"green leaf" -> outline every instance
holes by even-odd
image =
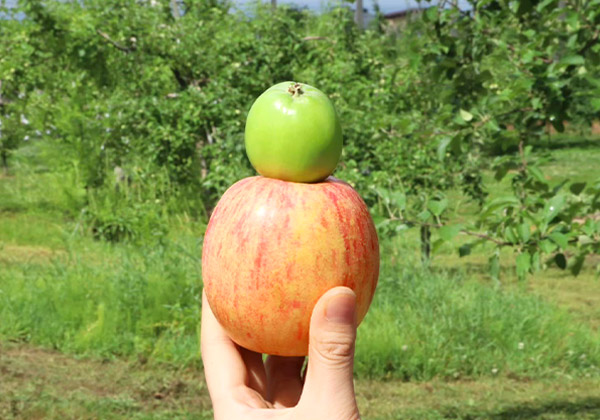
[[[572,193],[576,195],[579,195],[585,188],[587,183],[585,182],[579,182],[577,183],[572,183],[569,188]]]
[[[376,229],[379,230],[387,225],[391,222],[390,219],[380,216],[376,216],[374,217],[373,218],[374,224]]]
[[[486,127],[490,129],[495,132],[501,131],[501,129],[497,122],[494,118],[490,118],[486,124]]]
[[[582,227],[583,232],[587,235],[591,237],[593,236],[596,230],[596,223],[591,219],[587,219],[585,223]]]
[[[445,241],[450,241],[461,232],[462,226],[460,225],[447,225],[442,227],[438,230],[440,237]]]
[[[560,248],[564,250],[568,247],[568,237],[565,235],[561,233],[557,232],[552,232],[549,236]]]
[[[507,226],[504,231],[504,236],[506,240],[512,244],[515,244],[519,242],[513,226]]]
[[[532,0],[518,0],[519,8],[518,6],[517,14],[518,16],[522,16],[524,14],[529,12],[533,9],[533,5]],[[512,0],[515,1],[517,0]]]
[[[472,248],[470,244],[462,244],[458,249],[459,253],[459,257],[463,257],[471,254],[471,252]]]
[[[391,192],[390,197],[397,209],[401,210],[401,211],[405,210],[406,206],[406,195],[403,193],[399,191],[395,191]]]
[[[505,177],[509,170],[515,169],[519,167],[519,166],[516,162],[512,161],[507,161],[495,167],[495,173],[494,178],[498,181]]]
[[[533,177],[535,179],[539,182],[547,185],[547,181],[544,176],[542,172],[538,167],[534,166],[529,166],[527,169],[528,171]]]
[[[525,243],[530,239],[531,235],[531,230],[530,224],[526,221],[517,226],[517,232],[522,242]]]
[[[524,64],[528,64],[532,62],[534,58],[538,55],[538,52],[534,50],[527,50],[525,52],[521,58],[521,62]],[[534,103],[534,108],[537,108]],[[538,99],[539,102],[539,98],[535,98],[533,99]]]
[[[473,115],[469,112],[465,110],[461,109],[460,108],[459,114],[463,121],[464,120],[465,122],[469,122],[473,119]]]
[[[424,210],[417,215],[417,219],[422,222],[426,222],[431,219],[431,214],[428,210]]]
[[[559,65],[567,66],[572,65],[581,65],[585,64],[585,58],[580,55],[570,55],[564,57],[559,61]]]
[[[531,267],[531,255],[525,251],[517,256],[516,261],[516,266],[517,276],[522,280],[528,272]]]
[[[397,233],[404,231],[409,229],[409,226],[405,224],[401,223],[399,224],[398,224],[394,230]]]
[[[570,31],[574,31],[572,32],[578,31],[581,25],[580,20],[581,18],[579,14],[573,10],[566,14],[567,30]]]
[[[582,268],[585,261],[585,254],[581,254],[577,255],[570,269],[571,273],[575,276],[578,276]]]
[[[551,120],[551,125],[552,123],[553,128],[555,128],[558,132],[563,133],[565,128],[562,119],[558,118],[555,118]]]
[[[580,235],[577,237],[580,245],[587,245],[595,243],[595,242],[590,236],[586,235]]]
[[[464,136],[460,134],[456,134],[458,135],[453,136],[449,146],[451,150],[455,153],[461,153],[462,151],[461,147],[464,139]]]
[[[436,7],[430,7],[426,9],[426,10],[423,17],[425,22],[433,22],[437,21],[438,17],[438,8]]]
[[[509,207],[514,207],[519,205],[519,201],[516,197],[512,196],[504,196],[506,197],[501,197],[494,199],[484,208],[483,213],[484,215],[488,215],[497,209]]]
[[[441,199],[443,200],[432,200],[428,202],[428,208],[434,216],[439,217],[447,207],[448,203],[449,202],[445,199]]]
[[[543,213],[545,221],[550,222],[558,215],[563,208],[566,202],[565,195],[558,195],[549,200],[544,209]]]
[[[402,117],[398,118],[397,122],[396,122],[398,130],[404,135],[410,134],[413,131],[414,127],[414,118],[408,117],[410,116],[404,116],[406,117]]]
[[[437,149],[437,155],[439,160],[444,160],[445,156],[446,150],[452,139],[451,137],[444,137],[440,139]]]
[[[556,264],[559,268],[564,270],[566,268],[567,264],[567,262],[564,254],[560,253],[559,253],[555,255],[554,260]]]
[[[542,251],[546,254],[549,254],[553,252],[557,247],[557,245],[553,242],[547,239],[543,239],[545,240],[540,241],[539,246]]]
[[[432,246],[431,251],[433,254],[436,254],[440,248],[445,242],[443,239],[437,239],[437,240],[433,242]]]
[[[389,190],[383,188],[375,187],[374,189],[384,202],[386,204],[390,204],[391,202],[391,195]]]
[[[536,10],[539,12],[541,12],[545,9],[552,4],[554,7],[553,3],[557,1],[558,0],[544,0],[536,5]]]

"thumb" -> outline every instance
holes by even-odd
[[[356,295],[351,289],[344,287],[337,287],[326,292],[317,303],[313,311],[310,325],[309,342],[309,355],[306,378],[304,389],[299,405],[322,407],[321,401],[333,409],[338,410],[338,414],[344,411],[356,412],[356,406],[353,381],[353,373],[354,351],[356,335]]]

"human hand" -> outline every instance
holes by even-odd
[[[325,293],[317,303],[311,315],[308,362],[305,378],[301,377],[305,357],[268,356],[265,364],[261,354],[242,348],[233,342],[215,318],[203,292],[201,338],[201,347],[206,379],[214,410],[214,420],[269,420],[274,419],[297,420],[360,420],[355,398],[353,378],[354,347],[356,336],[356,296],[350,288],[336,287]]]

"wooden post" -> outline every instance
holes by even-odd
[[[355,21],[357,25],[358,25],[360,29],[363,29],[364,25],[363,3],[363,0],[356,0]]]

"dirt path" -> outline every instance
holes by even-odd
[[[30,420],[47,419],[54,420],[83,419],[113,420],[138,419],[211,419],[210,402],[201,372],[194,369],[180,370],[162,366],[153,366],[119,360],[105,361],[79,359],[52,351],[21,345],[0,343],[0,420]],[[470,419],[512,420],[517,419],[600,419],[600,378],[567,378],[544,381],[520,381],[504,378],[476,381],[411,383],[357,380],[356,385],[359,403],[365,420],[392,419]]]
[[[162,418],[182,410],[199,418],[210,418],[210,404],[201,373],[193,370],[179,370],[120,361],[99,361],[81,360],[55,352],[19,345],[0,344],[0,420],[24,419],[102,419],[141,418]]]

